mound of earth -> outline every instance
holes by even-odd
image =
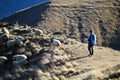
[[[24,41],[24,45],[20,47],[17,46],[13,48],[7,49],[6,42],[7,41],[1,40],[4,42],[0,42],[0,56],[5,56],[9,59],[2,65],[0,65],[0,79],[3,80],[110,80],[119,80],[120,78],[120,51],[114,50],[114,48],[119,50],[120,46],[119,42],[120,36],[119,18],[120,2],[119,0],[50,0],[52,1],[41,5],[39,5],[34,7],[7,17],[2,20],[1,19],[0,28],[0,36],[3,34],[1,29],[2,27],[6,27],[9,31],[10,32],[10,36],[9,40],[13,39],[18,38]],[[95,33],[97,36],[97,44],[94,48],[94,55],[91,57],[88,56],[89,53],[87,49],[87,43],[85,43],[85,39],[86,39],[90,29],[93,29]],[[23,54],[27,56],[28,58],[28,63],[26,64],[15,66],[12,63],[12,57],[16,54]],[[53,37],[61,41],[62,45],[61,47],[56,47],[50,44],[50,39]],[[44,35],[40,36],[36,36],[31,30],[33,28],[37,28],[43,30]],[[101,47],[101,46],[105,46],[106,47]],[[113,48],[108,48],[111,47]]]

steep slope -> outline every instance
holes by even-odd
[[[4,66],[0,65],[0,78],[3,80],[110,80],[115,80],[113,79],[119,80],[120,76],[120,62],[119,64],[120,56],[120,52],[109,48],[99,47],[95,46],[95,53],[92,57],[86,56],[88,55],[87,44],[81,43],[73,39],[68,39],[68,44],[62,44],[62,48],[58,48],[58,47],[53,49],[52,47],[44,48],[46,47],[41,47],[40,40],[41,40],[40,36],[38,39],[34,37],[31,37],[31,39],[29,35],[29,41],[27,45],[26,43],[26,46],[16,49],[15,53],[14,51],[3,52],[6,53],[2,55],[6,56],[5,55],[8,57],[9,62],[7,62],[3,65]],[[11,57],[8,55],[13,55],[16,54],[24,54],[28,56],[28,62],[27,64],[15,66],[11,64],[12,62]],[[2,53],[3,47],[2,50],[0,50]]]
[[[24,11],[20,12],[2,20],[0,21],[6,21],[11,23],[9,24],[13,24],[15,23],[15,25],[10,26],[6,23],[1,23],[0,28],[0,56],[5,56],[9,59],[2,65],[0,62],[0,79],[3,80],[120,80],[120,51],[119,51],[106,47],[95,46],[94,49],[94,54],[92,57],[88,56],[89,53],[87,49],[87,44],[85,43],[80,42],[79,40],[84,41],[84,38],[86,38],[90,29],[94,29],[95,33],[97,34],[98,44],[98,45],[102,45],[108,46],[112,45],[112,47],[117,47],[117,44],[119,47],[119,42],[115,42],[119,40],[119,36],[120,32],[119,28],[119,0],[114,1],[112,0],[53,0],[51,1],[53,2],[40,5]],[[11,63],[13,63],[13,59],[12,57],[17,54],[23,54],[25,55],[29,58],[27,59],[28,63],[19,65],[16,66]],[[18,45],[10,47],[9,49],[7,45],[6,46],[6,41],[16,39],[17,37],[23,41],[24,45],[18,47]],[[2,40],[1,35],[2,37],[3,32],[2,31],[2,27],[6,25],[5,24],[8,26],[5,27],[9,30],[10,34],[10,38],[8,39]],[[62,46],[60,47],[56,47],[51,44],[50,45],[50,40],[53,36],[54,37],[58,39],[62,42]],[[31,27],[34,27],[42,29],[44,33],[44,35],[40,36],[36,36]],[[17,24],[16,23],[18,21],[19,25]],[[117,5],[118,6],[113,6],[113,5]]]
[[[98,45],[109,46],[116,49],[120,50],[120,43],[118,43],[120,36],[119,18],[120,2],[119,0],[73,0],[52,0],[50,1],[52,2],[40,5],[39,5],[30,9],[20,12],[2,20],[0,21],[6,21],[13,24],[14,22],[15,24],[17,20],[18,22],[18,23],[22,25],[27,24],[33,27],[35,26],[40,28],[43,29],[47,30],[47,32],[51,32],[49,31],[55,32],[59,32],[59,31],[66,35],[66,36],[80,40],[84,42],[84,38],[86,38],[90,29],[93,29],[97,36],[97,41]]]

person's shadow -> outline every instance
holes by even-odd
[[[84,58],[88,57],[88,54],[87,56],[83,56],[75,58],[73,58],[67,61],[72,61]]]

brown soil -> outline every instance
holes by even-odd
[[[18,21],[19,26],[15,31],[15,24],[10,30],[13,37],[18,36],[20,37],[29,39],[29,43],[23,47],[18,49],[15,54],[19,54],[23,53],[28,56],[29,64],[18,66],[11,66],[11,63],[5,63],[8,65],[2,66],[0,72],[3,74],[0,74],[0,78],[4,80],[22,80],[20,79],[29,80],[109,80],[113,79],[119,80],[120,78],[120,51],[118,51],[114,50],[114,48],[120,50],[120,42],[119,44],[120,36],[119,18],[120,6],[120,0],[51,0],[52,2],[39,5],[24,11],[18,13],[6,18],[0,21],[5,21],[11,24],[12,25],[16,23]],[[52,46],[45,47],[41,45],[42,41],[43,38],[39,37],[40,36],[37,37],[33,34],[25,34],[30,32],[22,33],[25,31],[20,29],[19,29],[21,25],[26,25],[26,24],[30,26],[30,27],[34,27],[39,28],[43,30],[45,35],[49,38],[53,36],[61,40],[62,41],[62,46],[60,49],[59,47],[55,48],[51,47]],[[92,57],[88,57],[89,52],[88,52],[87,48],[87,44],[81,42],[85,42],[85,37],[86,39],[90,29],[94,29],[94,31],[97,36],[97,44],[94,48],[94,54]],[[3,50],[7,49],[5,48],[1,48],[0,52],[2,53],[11,54],[13,55],[13,51],[8,52]],[[56,33],[62,33],[58,36],[54,35],[51,35]],[[102,45],[107,47],[102,47],[101,47]],[[0,25],[2,28],[3,26],[4,25]],[[108,47],[112,47],[113,49],[109,48]],[[9,29],[8,25],[7,23],[7,26]],[[6,56],[10,57],[9,55]],[[3,45],[0,46],[3,47]]]

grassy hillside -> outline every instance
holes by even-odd
[[[120,78],[120,45],[119,41],[120,37],[119,16],[120,9],[119,7],[120,5],[119,0],[51,0],[51,2],[36,6],[27,10],[17,13],[2,20],[1,19],[0,28],[0,56],[5,56],[9,59],[2,65],[0,65],[0,79],[3,80],[119,80]],[[89,53],[87,49],[87,43],[83,43],[86,39],[90,29],[93,29],[94,31],[97,36],[97,45],[94,48],[94,54],[92,57],[88,56]],[[23,54],[27,56],[27,60],[28,62],[27,64],[17,65],[18,66],[12,65],[13,61],[12,57],[17,54]],[[12,40],[16,38],[17,37],[23,41],[24,41],[24,45],[20,46],[21,47],[15,46],[14,46],[10,48],[7,47],[6,43],[8,40]],[[10,38],[5,40],[2,40],[1,35],[3,34],[2,29],[3,26],[7,28],[9,30],[10,34]],[[49,44],[52,37],[59,39],[61,41],[62,45],[61,47],[53,47],[55,46]],[[32,31],[32,27],[42,29],[44,34],[40,36],[40,35],[36,36],[34,32]],[[113,48],[118,49],[118,50],[111,49]],[[106,46],[107,47],[102,47],[102,45]],[[108,46],[113,47],[109,48]]]
[[[18,13],[6,18],[0,21],[6,21],[13,24],[16,23],[17,20],[19,24],[23,25],[27,24],[33,27],[38,27],[42,29],[44,29],[48,32],[61,32],[67,36],[68,37],[74,38],[78,40],[80,40],[84,42],[84,38],[86,38],[90,29],[93,29],[97,36],[97,41],[98,45],[109,46],[115,49],[116,49],[120,50],[120,43],[118,43],[118,41],[120,38],[120,34],[119,29],[120,31],[119,22],[119,14],[120,6],[119,8],[120,2],[119,0],[73,0],[53,0],[49,3],[43,4],[32,8]]]

